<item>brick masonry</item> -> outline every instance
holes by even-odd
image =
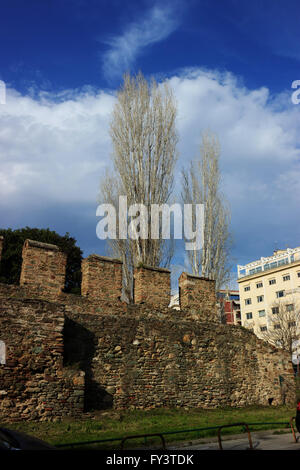
[[[165,270],[144,267],[135,272],[139,304],[127,305],[119,299],[121,263],[97,257],[82,264],[88,267],[82,281],[85,285],[82,297],[57,291],[62,284],[61,278],[54,291],[31,282],[18,286],[0,284],[0,340],[5,344],[6,352],[5,364],[0,364],[0,421],[21,420],[56,420],[66,416],[79,417],[86,410],[112,407],[116,409],[166,407],[188,407],[211,408],[222,406],[268,405],[268,398],[273,398],[273,405],[295,402],[295,385],[289,353],[274,348],[260,340],[251,332],[241,327],[220,324],[215,312],[214,282],[183,273],[180,279],[181,310],[167,308],[170,274]],[[41,282],[42,274],[38,271],[46,269],[47,276],[57,272],[53,264],[50,268],[39,262],[33,263],[35,275]],[[50,250],[40,245],[30,245],[30,256],[24,256],[24,265],[28,265],[28,259],[35,260],[39,253]],[[62,258],[58,257],[59,273],[62,265]]]

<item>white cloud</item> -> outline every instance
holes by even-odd
[[[172,5],[155,5],[135,22],[129,24],[121,35],[112,37],[105,41],[109,48],[102,57],[102,65],[105,76],[109,79],[119,78],[123,73],[129,69],[139,55],[148,47],[168,37],[178,26],[178,17],[175,19],[175,1]]]
[[[232,75],[196,69],[192,71],[183,71],[169,80],[178,102],[178,127],[180,135],[179,149],[180,153],[179,168],[198,153],[201,131],[209,128],[218,134],[222,149],[221,165],[223,173],[224,192],[231,202],[234,233],[239,251],[244,252],[248,259],[238,261],[242,263],[261,256],[269,242],[285,240],[289,246],[299,245],[300,235],[300,225],[298,216],[300,195],[300,105],[291,105],[289,93],[273,98],[266,88],[249,90],[240,84]],[[95,210],[100,175],[109,160],[111,149],[108,131],[110,114],[115,99],[111,93],[88,89],[83,91],[72,90],[60,95],[45,95],[37,98],[21,95],[12,89],[7,92],[7,105],[0,105],[0,206],[6,205],[5,212],[22,208],[23,218],[20,223],[26,225],[26,218],[38,201],[46,209],[54,204],[66,207],[83,204]],[[7,226],[2,212],[0,216],[1,226]],[[72,227],[66,226],[64,230],[72,232]]]
[[[96,198],[97,188],[96,184],[102,168],[109,158],[110,148],[108,133],[109,116],[114,98],[109,94],[101,92],[95,94],[91,90],[83,93],[79,91],[65,94],[63,99],[58,95],[44,95],[37,99],[27,96],[22,96],[14,90],[8,90],[7,97],[7,104],[0,106],[0,195],[2,199],[21,200],[35,198],[49,199],[55,202],[80,201],[91,201]]]

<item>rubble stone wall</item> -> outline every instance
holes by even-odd
[[[2,343],[2,361],[0,361],[0,421],[41,420],[39,421],[58,419],[66,416],[77,417],[82,414],[84,407],[84,372],[63,366],[63,351],[64,306],[40,300],[22,299],[1,299],[0,303],[0,339]]]
[[[221,324],[216,313],[216,299],[214,281],[182,273],[179,280],[181,310],[168,308],[169,300],[170,274],[167,270],[142,267],[135,270],[135,304],[129,305],[120,300],[122,263],[93,255],[83,261],[82,296],[62,293],[65,258],[58,248],[36,242],[25,242],[21,282],[20,286],[0,284],[0,420],[47,420],[60,419],[66,416],[79,417],[84,411],[112,407],[116,409],[166,407],[211,408],[227,406],[267,405],[269,399],[273,398],[273,405],[293,404],[295,399],[295,385],[291,361],[288,353],[270,346],[242,327]]]
[[[257,338],[254,334],[241,327],[224,325],[184,318],[172,313],[162,313],[144,309],[119,316],[106,314],[101,316],[75,314],[69,311],[66,326],[66,357],[70,362],[75,361],[86,373],[86,384],[90,408],[112,406],[117,409],[137,408],[172,407],[176,406],[210,408],[229,406],[238,407],[249,405],[268,405],[268,399],[273,398],[273,405],[295,402],[295,384],[289,354],[271,347]]]

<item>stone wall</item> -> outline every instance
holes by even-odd
[[[164,308],[169,306],[170,300],[170,271],[163,268],[156,268],[148,266],[143,266],[141,267],[136,267],[134,271],[134,303],[138,304],[145,303]]]
[[[0,421],[39,420],[60,419],[65,416],[80,417],[84,408],[84,372],[63,367],[64,340],[63,336],[64,320],[64,306],[40,300],[16,299],[2,299],[0,303],[0,321],[1,327],[0,338],[5,350],[5,356],[0,367]]]
[[[0,364],[0,418],[9,420],[26,419],[59,419],[64,416],[79,416],[85,410],[113,407],[117,409],[173,406],[212,408],[223,406],[268,405],[268,398],[273,398],[273,404],[293,403],[295,396],[295,386],[289,354],[274,348],[260,340],[251,332],[239,326],[221,325],[216,314],[216,301],[213,281],[183,273],[179,278],[181,310],[168,308],[170,271],[143,266],[135,271],[135,305],[128,305],[120,300],[122,263],[93,255],[83,261],[82,296],[62,293],[62,274],[66,261],[58,250],[43,244],[28,242],[24,249],[22,286],[0,284],[0,341],[5,343],[6,355],[5,364]]]
[[[117,409],[166,407],[211,408],[228,406],[239,407],[250,405],[268,405],[268,399],[272,397],[274,406],[284,403],[293,403],[295,399],[295,388],[293,372],[288,354],[271,347],[260,340],[252,333],[240,327],[223,325],[176,318],[176,314],[154,313],[149,310],[131,312],[121,316],[107,315],[101,316],[73,314],[71,310],[67,315],[66,334],[66,357],[69,362],[75,361],[86,373],[86,388],[89,402],[88,406],[94,409],[111,406]],[[287,389],[285,393],[280,384],[281,376]]]
[[[200,310],[203,320],[219,321],[219,318],[217,310],[217,302],[215,288],[215,281],[207,278],[193,275],[183,272],[179,278],[179,301],[181,309],[193,309]]]
[[[27,239],[24,244],[22,254],[23,261],[22,266],[20,280],[20,285],[29,285],[31,290],[44,292],[45,298],[55,299],[65,287],[66,255],[55,245],[42,243]]]
[[[122,292],[122,262],[118,260],[105,257],[93,254],[82,261],[82,279],[81,292],[83,296],[88,296],[100,302],[115,301],[120,299]]]

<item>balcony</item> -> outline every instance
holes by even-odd
[[[263,257],[259,260],[253,262],[243,266],[239,265],[237,266],[238,270],[238,279],[248,276],[266,271],[282,266],[291,264],[300,260],[300,247],[293,249],[288,249],[281,253],[267,258],[263,258]]]

